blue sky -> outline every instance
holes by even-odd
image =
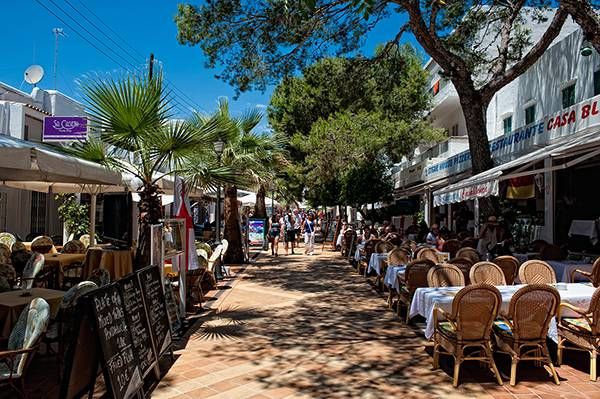
[[[0,81],[29,92],[31,88],[23,80],[23,71],[31,64],[41,64],[47,73],[39,87],[53,89],[54,36],[51,30],[56,27],[63,28],[67,36],[59,39],[59,47],[57,85],[59,90],[77,99],[82,98],[76,82],[88,74],[124,71],[115,61],[131,68],[123,59],[143,69],[151,51],[161,63],[166,77],[179,90],[175,92],[181,105],[180,116],[191,105],[205,112],[215,110],[218,97],[225,96],[230,98],[232,112],[237,113],[252,106],[264,106],[268,104],[272,88],[263,93],[258,91],[243,94],[233,102],[234,89],[213,76],[219,71],[204,68],[204,57],[199,49],[180,45],[176,39],[177,30],[173,18],[176,13],[178,1],[162,0],[39,0],[62,18],[64,23],[34,0],[3,1],[0,49],[2,56],[0,63]],[[392,19],[382,22],[366,40],[363,47],[363,53],[370,55],[378,44],[392,37],[403,21],[403,17],[395,15]],[[70,7],[69,3],[82,12],[118,44],[112,42],[100,33],[87,21]],[[111,60],[80,37],[77,30],[116,60]],[[120,58],[98,43],[84,28],[120,54]],[[113,30],[106,29],[91,13],[87,12],[86,7]],[[405,39],[414,44],[413,36],[405,35]],[[71,17],[76,19],[82,26],[77,25]],[[71,15],[67,17],[59,8]]]

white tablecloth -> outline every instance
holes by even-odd
[[[361,258],[360,252],[363,248],[364,250],[364,244],[358,244],[355,253],[354,258],[357,262],[360,261],[360,256]]]
[[[571,223],[568,235],[570,236],[575,235],[585,236],[590,238],[590,242],[595,246],[598,242],[598,234],[596,226],[595,220],[573,220]]]
[[[444,310],[448,312],[452,312],[452,302],[456,294],[462,287],[445,287],[441,288],[418,288],[412,301],[409,315],[412,317],[420,315],[427,319],[427,323],[425,331],[425,338],[430,339],[433,335],[434,331],[433,312],[434,306],[437,305]],[[587,309],[595,289],[591,284],[566,284],[567,290],[559,290],[561,298],[561,302],[566,302],[575,306]],[[507,312],[510,301],[515,292],[525,285],[514,285],[512,286],[497,286],[501,293],[502,297],[502,311]],[[554,319],[550,326],[548,336],[556,342],[557,338],[556,324]],[[565,311],[564,316],[574,315]]]
[[[592,271],[592,264],[584,261],[565,260],[563,261],[545,261],[552,266],[555,271],[558,281],[563,282],[571,283],[571,275],[572,271],[578,269],[586,271]]]
[[[532,252],[528,253],[514,253],[513,256],[518,260],[520,264],[524,263],[526,261],[539,257],[539,253],[535,252]]]
[[[365,271],[365,275],[367,275],[368,274],[370,270],[374,270],[378,276],[379,275],[381,274],[382,262],[387,259],[388,254],[386,253],[373,253],[370,258],[367,270]]]
[[[393,289],[399,292],[398,276],[404,278],[406,267],[405,265],[394,265],[388,266],[384,280],[384,284]]]

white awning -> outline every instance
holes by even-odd
[[[522,176],[530,175],[568,168],[600,154],[600,132],[596,131],[582,135],[566,137],[544,147],[518,158],[495,167],[489,170],[473,176],[434,192],[434,206],[465,201],[490,196],[497,196],[500,181]],[[529,169],[535,164],[547,158],[560,159],[574,156],[578,157],[566,162],[549,168]],[[510,174],[505,173],[510,170]]]
[[[0,181],[18,181],[55,182],[83,184],[94,184],[117,185],[121,184],[121,175],[100,165],[76,157],[63,154],[41,143],[35,143],[0,134]]]

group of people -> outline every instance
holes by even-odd
[[[283,240],[286,246],[284,246],[286,255],[295,254],[294,249],[300,244],[300,237],[304,237],[305,246],[304,251],[304,255],[314,255],[314,248],[315,234],[317,226],[315,219],[315,214],[312,212],[307,212],[296,210],[281,211],[272,215],[269,221],[268,237],[271,244],[271,251],[273,256],[278,256],[279,241]]]

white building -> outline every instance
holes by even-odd
[[[595,51],[588,58],[579,54],[583,39],[582,31],[569,18],[560,35],[546,52],[528,71],[498,92],[491,101],[487,111],[487,131],[495,164],[499,166],[490,172],[470,179],[470,161],[464,118],[457,94],[452,84],[440,77],[440,67],[431,60],[424,66],[430,73],[430,84],[434,105],[428,117],[434,126],[448,131],[448,139],[430,148],[419,148],[411,160],[405,160],[395,177],[396,199],[409,198],[420,202],[428,223],[436,222],[455,227],[453,216],[457,207],[466,207],[475,212],[477,198],[493,195],[505,198],[506,184],[515,184],[509,177],[533,176],[538,189],[532,199],[516,201],[512,204],[519,212],[528,213],[537,228],[537,236],[551,242],[564,239],[569,228],[569,219],[577,218],[596,219],[600,214],[600,210],[573,211],[571,216],[554,211],[567,186],[574,175],[572,165],[588,170],[585,176],[593,177],[592,167],[599,159],[586,151],[595,147],[594,128],[600,141],[600,117],[596,117],[597,102],[600,98],[600,56]],[[580,148],[577,137],[590,141],[585,148]],[[581,153],[587,153],[589,158],[576,160]],[[545,28],[541,25],[538,32],[533,31],[533,38]],[[555,153],[544,152],[545,148],[553,148]],[[584,197],[585,193],[568,194]],[[584,209],[588,201],[580,201]]]
[[[30,94],[0,82],[0,134],[7,135],[20,139],[35,142],[41,142],[43,121],[44,116],[85,116],[83,105],[61,93],[54,90],[43,90],[35,86]],[[56,212],[56,204],[52,195],[7,187],[0,183],[0,231],[7,231],[17,235],[24,240],[32,233],[45,233],[51,235],[63,235],[63,229]]]

